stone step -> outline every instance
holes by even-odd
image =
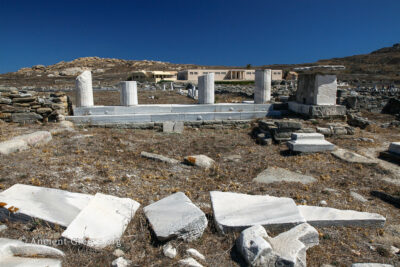
[[[324,137],[324,135],[319,133],[292,133],[291,138],[293,140],[299,140],[297,141],[304,140],[325,140]]]
[[[281,111],[262,111],[240,112],[231,111],[233,112],[198,112],[176,113],[159,113],[137,114],[106,115],[69,116],[67,116],[65,120],[71,121],[77,124],[103,125],[108,124],[127,124],[149,122],[181,121],[210,121],[233,120],[250,120],[258,118],[263,118],[267,116],[281,116]]]

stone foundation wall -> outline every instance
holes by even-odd
[[[63,120],[64,116],[68,115],[72,105],[68,97],[64,92],[44,93],[29,91],[18,91],[14,90],[10,91],[0,92],[0,119],[7,122],[24,123],[33,123],[37,121],[45,122]]]

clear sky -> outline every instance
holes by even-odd
[[[28,67],[38,64],[50,65],[62,61],[69,61],[79,57],[93,56],[139,60],[144,59],[166,61],[176,63],[190,63],[208,65],[224,65],[237,66],[312,62],[316,60],[364,53],[400,42],[400,0],[394,0],[253,0],[159,0],[104,1],[79,0],[58,0],[44,1],[0,0],[0,73],[15,71],[22,67]]]

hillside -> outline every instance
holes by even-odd
[[[36,65],[32,67],[23,68],[13,73],[0,74],[0,87],[9,86],[21,87],[26,86],[33,88],[45,87],[50,88],[73,88],[75,77],[83,70],[88,69],[92,71],[93,75],[93,82],[94,86],[100,86],[104,87],[113,86],[120,81],[126,79],[130,72],[138,70],[180,70],[190,68],[221,68],[224,66],[201,66],[193,64],[176,64],[167,62],[143,60],[128,60],[108,58],[90,57],[86,57],[67,62],[62,61],[56,64],[47,66],[41,65]],[[346,65],[346,70],[338,72],[338,78],[354,84],[363,83],[382,83],[386,84],[394,82],[400,85],[400,44],[396,44],[391,47],[387,47],[379,49],[368,54],[358,55],[340,58],[324,59],[313,63],[295,64],[279,64],[258,66],[254,68],[265,68],[282,69],[285,71],[289,71],[296,67],[310,65]]]

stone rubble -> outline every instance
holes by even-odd
[[[6,141],[0,143],[0,154],[7,155],[11,153],[17,152],[29,149],[30,146],[36,146],[43,145],[51,141],[52,139],[52,135],[50,132],[46,131],[39,131],[29,134],[22,135],[15,137],[10,140]]]
[[[165,156],[156,154],[143,151],[141,154],[142,157],[158,161],[164,162],[170,164],[179,164],[180,162],[178,160],[166,157]]]
[[[186,250],[186,253],[192,257],[204,261],[206,260],[205,256],[198,251],[198,250],[191,248],[190,248]]]
[[[160,241],[166,241],[175,238],[191,241],[201,237],[208,223],[205,214],[195,205],[191,201],[183,192],[178,192],[145,207],[144,210],[145,215],[149,222],[155,234]]]
[[[316,229],[306,223],[303,223],[293,228],[286,232],[284,232],[273,238],[269,237],[264,227],[257,225],[253,226],[242,231],[236,242],[236,245],[239,252],[250,266],[261,266],[270,267],[281,266],[306,267],[306,250],[311,247],[319,244],[319,235]]]
[[[175,249],[170,243],[167,243],[167,244],[163,246],[163,254],[167,257],[171,258],[172,259],[176,257],[177,253],[176,247]]]
[[[116,259],[112,262],[111,267],[127,267],[131,266],[132,263],[133,262],[122,257],[120,257]]]
[[[179,261],[178,260],[178,264],[181,266],[192,267],[202,267],[204,266],[199,263],[194,259],[190,257],[187,258],[183,259]]]

